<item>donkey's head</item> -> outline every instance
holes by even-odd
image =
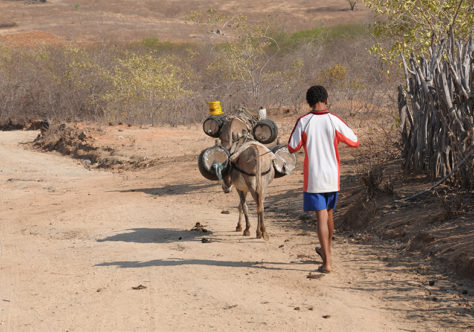
[[[212,167],[214,171],[217,176],[217,178],[222,187],[223,191],[226,193],[230,193],[233,187],[231,175],[231,170],[232,166],[230,164],[230,169],[226,169],[224,170],[223,164],[217,163],[213,163]]]
[[[231,171],[230,171],[226,173],[228,174],[223,175],[222,180],[220,180],[220,183],[224,192],[225,193],[229,193],[232,191],[233,187],[232,179],[231,175]]]
[[[221,141],[221,145],[232,153],[241,140],[244,140],[251,135],[251,128],[242,120],[238,118],[231,118],[225,122],[221,129],[219,137]]]

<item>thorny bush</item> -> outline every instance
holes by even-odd
[[[15,49],[0,45],[0,120],[15,118],[48,118],[53,121],[79,121],[86,120],[143,124],[188,124],[200,121],[208,114],[207,101],[220,100],[225,113],[244,105],[253,113],[262,105],[268,109],[289,109],[297,112],[304,104],[304,94],[309,85],[320,84],[328,86],[333,100],[351,100],[350,104],[337,112],[353,115],[359,112],[370,112],[373,107],[382,107],[380,98],[391,85],[379,60],[366,54],[371,41],[364,27],[356,37],[352,26],[343,26],[308,31],[301,39],[301,33],[290,34],[280,33],[272,26],[246,24],[239,29],[241,36],[232,38],[222,35],[222,39],[203,45],[170,43],[147,39],[143,43],[95,45],[87,48],[76,46],[53,46],[34,49]],[[352,31],[351,38],[346,37],[345,30]]]

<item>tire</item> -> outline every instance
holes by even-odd
[[[253,135],[256,140],[263,144],[267,144],[271,143],[277,138],[278,134],[278,129],[277,125],[271,120],[269,119],[265,119],[257,122],[253,129]]]
[[[204,149],[200,154],[198,160],[198,167],[200,172],[202,176],[209,180],[213,181],[217,181],[218,179],[217,175],[213,169],[208,159],[208,155],[214,153],[218,153],[222,159],[226,159],[222,162],[223,166],[222,175],[225,175],[229,168],[229,152],[221,146],[214,146]]]
[[[226,119],[225,115],[216,115],[214,116],[210,116],[205,119],[203,123],[203,130],[205,133],[207,135],[214,138],[218,138],[220,134],[220,131]]]
[[[275,178],[279,178],[289,174],[293,171],[296,166],[296,156],[288,151],[287,146],[277,145],[270,147],[270,150],[276,155],[276,159],[273,160],[273,164],[275,172]],[[291,169],[283,169],[281,162],[282,158],[287,161],[286,165]]]

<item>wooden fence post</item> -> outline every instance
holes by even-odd
[[[428,172],[435,178],[441,178],[450,173],[457,163],[470,153],[474,145],[474,46],[471,36],[465,44],[452,38],[454,34],[450,34],[447,40],[442,40],[440,44],[431,46],[429,60],[422,56],[417,59],[413,52],[407,62],[402,53],[402,59],[406,80],[405,87],[398,86],[398,104],[400,119],[401,138],[403,146],[404,167],[410,170]],[[465,161],[461,170],[451,177],[451,183],[470,189],[474,188],[474,160]]]

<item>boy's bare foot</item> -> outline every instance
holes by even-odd
[[[326,274],[331,272],[331,268],[324,266],[326,265],[321,265],[318,269],[317,271],[321,273],[325,273]]]

